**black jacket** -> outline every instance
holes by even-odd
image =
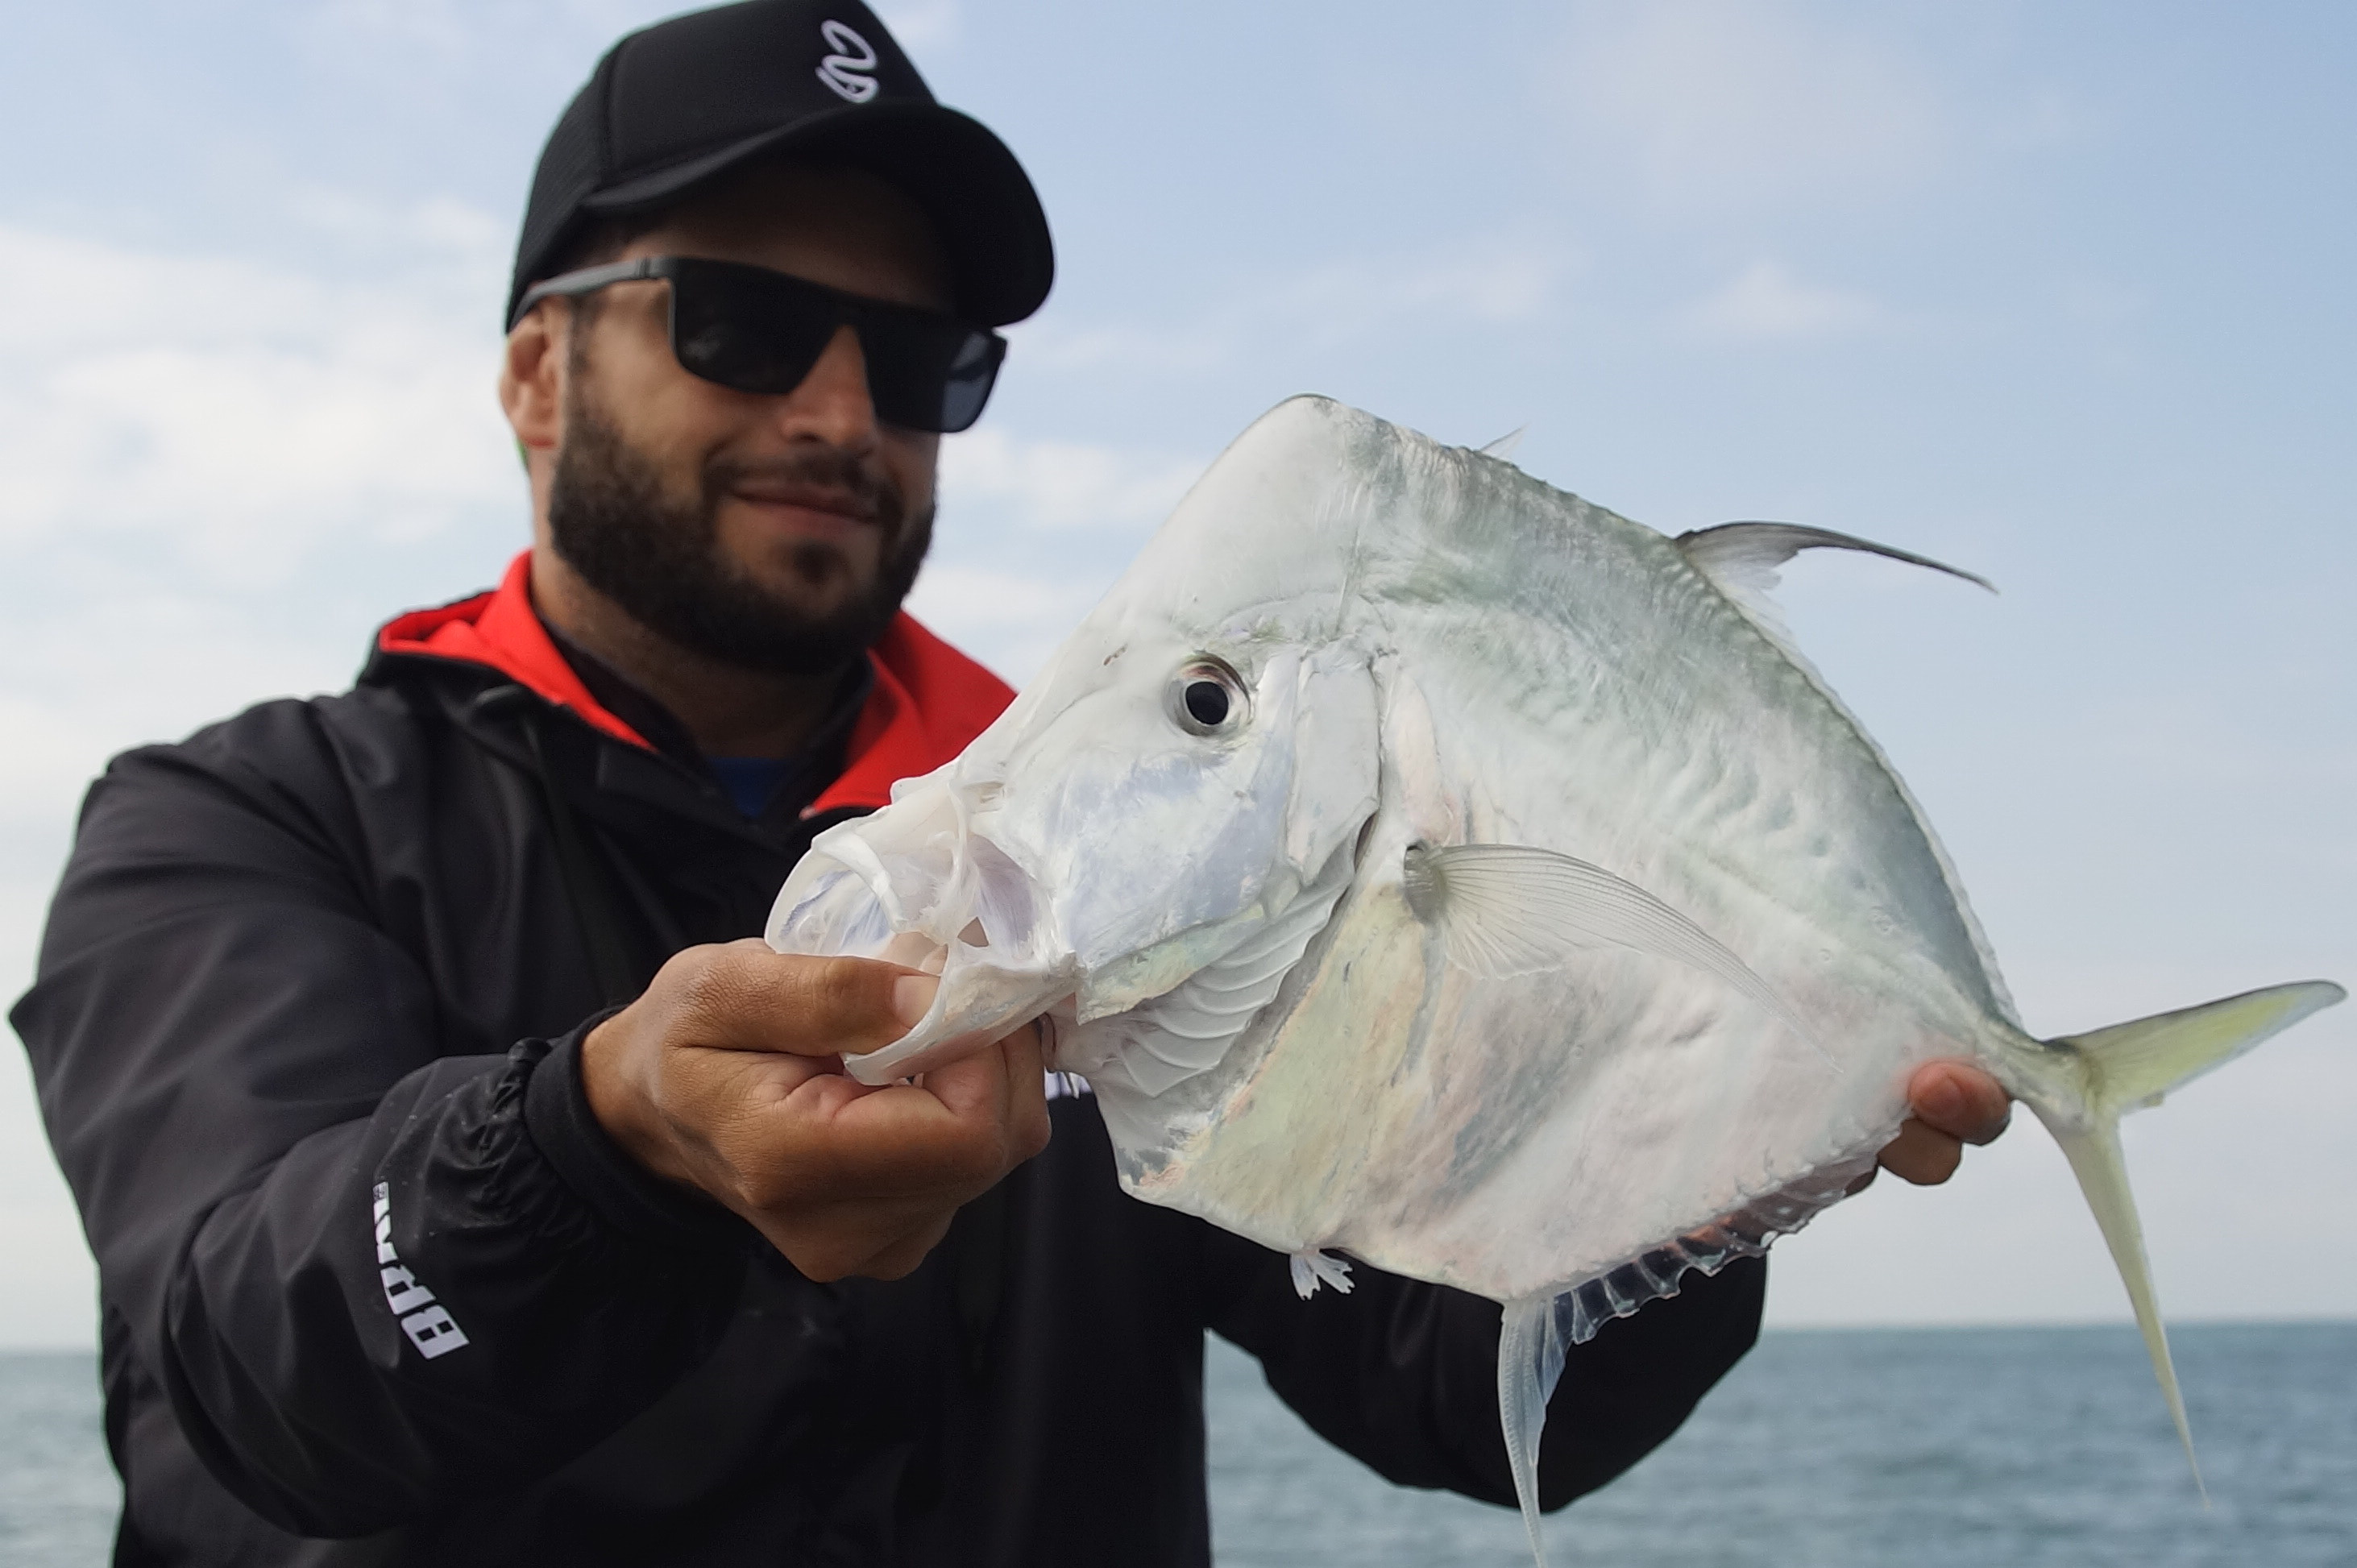
[[[107,1440],[128,1490],[118,1563],[1200,1564],[1209,1561],[1200,1386],[1201,1333],[1213,1328],[1261,1358],[1272,1385],[1317,1430],[1398,1483],[1512,1499],[1494,1400],[1495,1305],[1360,1268],[1356,1294],[1297,1300],[1283,1257],[1121,1193],[1092,1100],[1056,1099],[1050,1148],[962,1213],[944,1244],[904,1282],[809,1283],[736,1219],[647,1177],[608,1142],[587,1112],[576,1069],[582,1029],[680,945],[751,934],[812,832],[860,806],[842,782],[909,757],[909,735],[944,759],[1005,696],[996,682],[903,621],[898,677],[888,656],[814,815],[807,788],[748,823],[694,758],[651,745],[547,668],[390,635],[350,694],[264,704],[188,739],[120,757],[92,789],[43,945],[38,983],[13,1013],[100,1266]],[[1542,1467],[1551,1505],[1604,1483],[1663,1438],[1754,1338],[1763,1273],[1745,1264],[1616,1325],[1570,1358]]]

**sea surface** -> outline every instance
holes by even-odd
[[[1657,1563],[1685,1568],[2357,1568],[2357,1324],[2181,1326],[2173,1337],[2212,1505],[2202,1508],[2132,1328],[1770,1332],[1670,1443],[1622,1479],[1547,1521],[1549,1553],[1558,1568]],[[1530,1561],[1518,1519],[1504,1509],[1391,1487],[1307,1431],[1265,1388],[1254,1361],[1214,1339],[1207,1373],[1215,1541],[1222,1568],[1519,1568]],[[94,1369],[87,1356],[0,1352],[0,1564],[45,1567],[104,1562],[118,1494],[102,1444]]]

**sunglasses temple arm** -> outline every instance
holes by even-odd
[[[660,263],[666,258],[640,257],[632,260],[606,263],[561,274],[533,285],[520,299],[510,324],[510,331],[540,302],[552,297],[571,297],[598,290],[619,282],[647,280],[662,274]]]

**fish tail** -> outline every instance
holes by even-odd
[[[2074,1058],[2081,1079],[2066,1110],[2031,1102],[2065,1153],[2115,1260],[2197,1485],[2207,1503],[2184,1406],[2158,1306],[2139,1220],[2127,1176],[2117,1127],[2122,1115],[2158,1103],[2165,1093],[2247,1050],[2293,1023],[2345,997],[2344,990],[2329,983],[2310,982],[2273,987],[2047,1043]]]
[[[1501,1426],[1517,1498],[1538,1568],[1545,1568],[1546,1560],[1540,1530],[1537,1469],[1540,1441],[1549,1399],[1564,1368],[1566,1347],[1556,1308],[1563,1297],[1541,1294],[1504,1304],[1498,1361],[1498,1384]]]
[[[2071,1165],[2103,1233],[2122,1278],[2169,1412],[2205,1505],[2208,1501],[2164,1327],[2159,1317],[2139,1220],[2129,1185],[2115,1118],[2083,1130],[2071,1130],[2048,1122]]]

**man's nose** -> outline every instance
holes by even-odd
[[[853,327],[840,325],[802,381],[782,398],[779,416],[789,435],[815,436],[829,445],[845,450],[865,450],[876,446],[879,432],[862,349]]]

